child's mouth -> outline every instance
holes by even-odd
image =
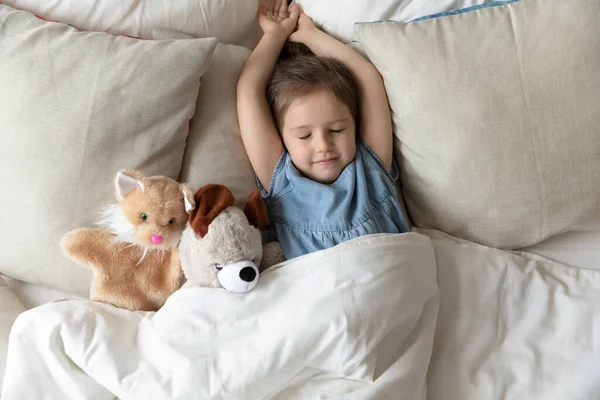
[[[321,165],[326,166],[332,165],[338,158],[336,157],[332,157],[334,158],[329,158],[324,160],[318,161],[317,160],[317,164]]]

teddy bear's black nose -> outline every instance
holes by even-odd
[[[256,277],[256,272],[253,268],[249,267],[245,267],[240,270],[239,275],[239,276],[243,281],[248,282],[253,282]]]

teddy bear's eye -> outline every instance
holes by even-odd
[[[220,271],[221,269],[222,271],[223,267],[222,265],[218,263],[214,263],[213,265],[216,269]]]
[[[176,220],[175,218],[171,218],[168,222],[169,226],[170,225],[174,224]]]
[[[146,221],[148,219],[148,215],[146,213],[142,213],[140,216],[140,219],[144,221]]]

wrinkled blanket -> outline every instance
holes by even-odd
[[[336,247],[289,261],[265,272],[254,290],[246,294],[235,294],[219,289],[192,287],[177,291],[157,313],[133,312],[85,300],[72,300],[52,303],[21,314],[11,332],[6,374],[2,399],[154,399],[306,399],[325,398],[396,399],[401,392],[406,399],[426,399],[426,376],[431,355],[439,302],[434,249],[427,236],[411,233],[402,235],[375,235],[359,238]]]
[[[600,271],[577,269],[525,253],[503,251],[452,238],[439,232],[422,230],[415,234],[366,236],[277,266],[263,274],[257,288],[244,296],[216,289],[190,288],[177,291],[158,313],[131,312],[88,301],[61,301],[20,314],[11,332],[2,400],[27,399],[276,399],[505,400],[579,400],[600,399]]]

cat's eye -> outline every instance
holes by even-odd
[[[169,226],[170,225],[174,224],[176,220],[175,218],[171,218],[168,222]]]
[[[148,215],[146,213],[142,213],[140,216],[140,219],[144,221],[146,221],[148,219]]]
[[[218,263],[214,263],[213,266],[219,271],[223,269],[223,266],[222,265]]]

